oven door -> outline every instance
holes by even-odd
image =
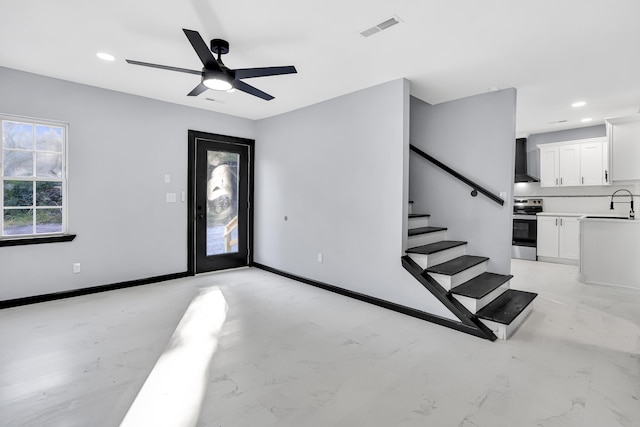
[[[519,215],[513,217],[513,224],[512,245],[517,246],[536,247],[537,233],[537,223],[536,216],[532,215],[531,216]]]

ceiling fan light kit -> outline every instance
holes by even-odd
[[[228,75],[222,73],[214,72],[208,71],[210,70],[203,69],[203,74],[202,83],[208,88],[213,90],[224,91],[228,91],[233,89],[233,79]]]
[[[268,67],[240,69],[228,69],[221,60],[221,56],[229,52],[229,43],[221,39],[214,39],[210,41],[210,49],[197,31],[182,29],[186,36],[199,57],[203,65],[202,71],[198,71],[131,60],[125,60],[130,64],[186,73],[201,75],[201,82],[187,96],[197,96],[208,89],[223,91],[232,91],[236,89],[265,100],[270,100],[274,97],[246,83],[240,79],[297,73],[296,67],[292,66]],[[214,52],[218,57],[213,57]]]

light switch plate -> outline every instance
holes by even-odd
[[[177,197],[176,193],[166,193],[166,203],[176,203],[177,199]]]

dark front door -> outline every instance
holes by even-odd
[[[189,197],[189,243],[191,255],[189,261],[189,269],[192,274],[250,265],[251,255],[252,220],[251,209],[253,163],[253,140],[189,131],[189,162],[190,174]]]

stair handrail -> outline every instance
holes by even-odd
[[[410,149],[425,159],[454,177],[468,185],[472,188],[471,196],[476,197],[479,192],[503,207],[505,201],[501,198],[478,184],[456,171],[410,143]]]

